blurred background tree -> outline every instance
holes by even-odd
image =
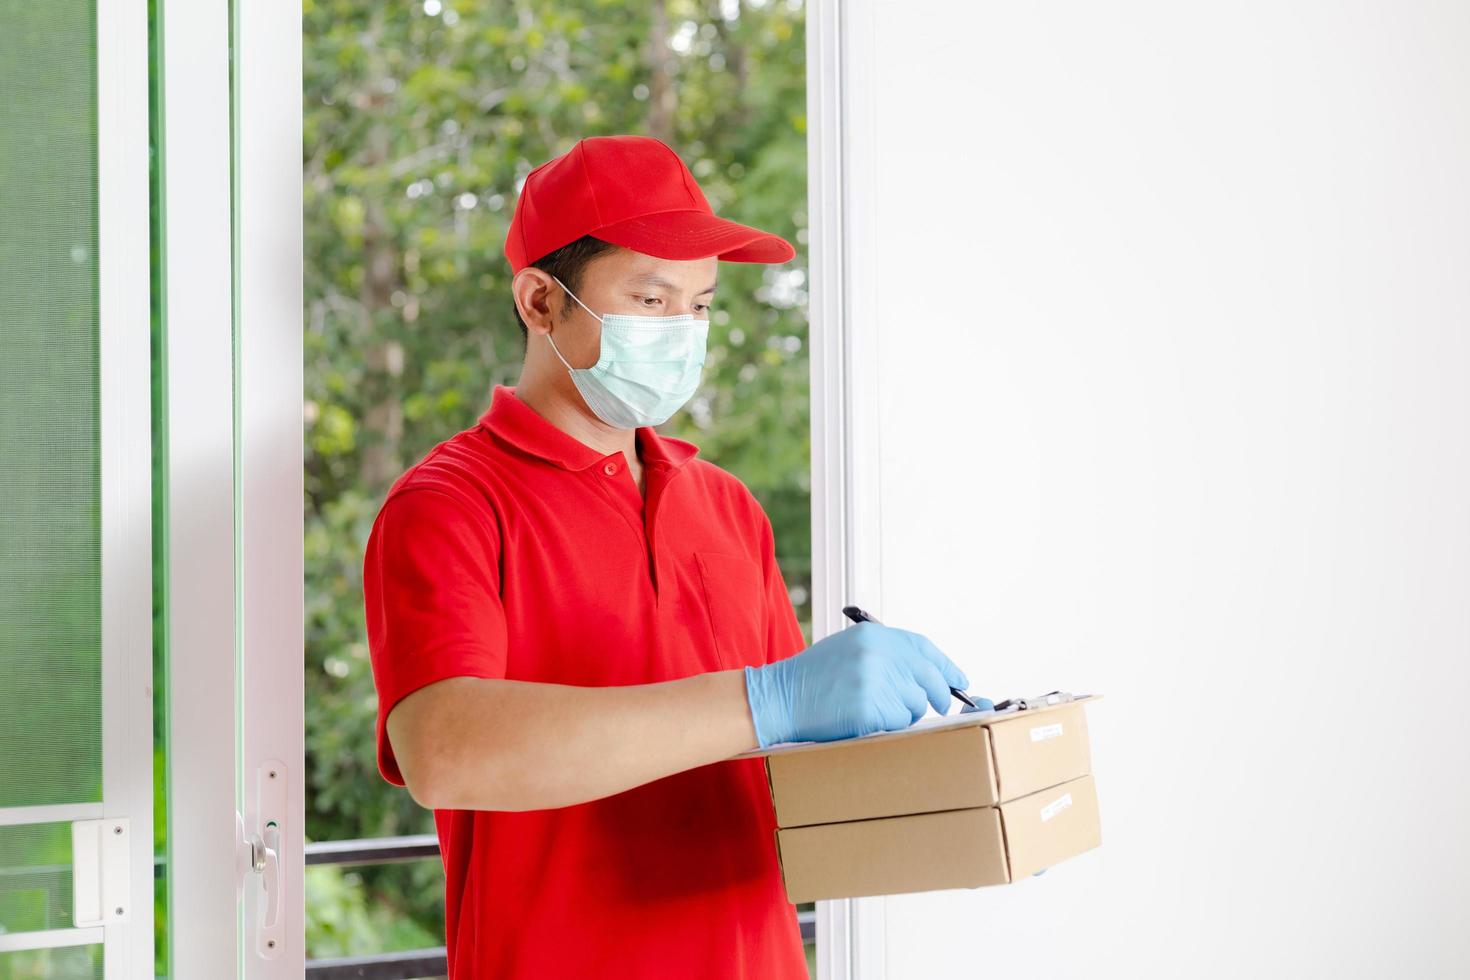
[[[804,11],[800,2],[740,0],[515,0],[423,0],[411,3],[306,0],[304,122],[306,261],[306,517],[308,838],[331,840],[433,832],[432,816],[377,774],[373,750],[375,699],[365,640],[360,570],[367,533],[390,483],[437,443],[475,424],[495,383],[515,383],[523,355],[502,247],[518,191],[528,171],[586,136],[631,133],[655,136],[679,151],[719,215],[779,233],[797,246],[797,258],[781,266],[722,262],[702,389],[661,431],[697,442],[702,456],[740,476],[759,498],[773,520],[780,563],[808,639],[810,579]],[[443,944],[443,880],[437,861],[363,868],[312,868],[307,881],[308,953],[314,958]]]

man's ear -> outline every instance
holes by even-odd
[[[518,272],[512,280],[511,291],[522,321],[527,327],[528,331],[544,333],[549,332],[551,324],[551,308],[553,303],[558,301],[560,289],[550,275],[539,269],[528,267]]]

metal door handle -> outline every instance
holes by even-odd
[[[274,958],[283,950],[286,936],[282,923],[283,888],[285,881],[282,865],[285,852],[282,822],[285,818],[287,769],[281,762],[273,760],[262,765],[257,774],[256,813],[251,822],[256,824],[247,831],[244,818],[237,812],[237,839],[241,847],[241,882],[258,880],[263,888],[253,933],[253,945],[256,953],[264,959]]]
[[[266,898],[265,912],[260,925],[265,929],[272,929],[279,923],[280,887],[279,829],[272,821],[267,827],[264,836],[257,834],[250,837],[252,871],[262,875]]]

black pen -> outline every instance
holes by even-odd
[[[869,621],[881,625],[877,620],[860,608],[850,605],[843,607],[843,613],[855,622]],[[974,701],[964,692],[952,686],[948,688],[955,697],[971,708],[978,708]]]

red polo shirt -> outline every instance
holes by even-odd
[[[760,504],[738,478],[697,456],[697,446],[643,427],[635,431],[647,492],[641,495],[621,453],[607,454],[585,445],[545,420],[505,385],[497,385],[480,423],[439,444],[393,484],[371,530],[364,562],[366,623],[378,699],[377,746],[379,770],[393,784],[404,785],[384,727],[389,710],[410,692],[445,677],[472,676],[588,686],[645,684],[784,658],[806,646],[774,555],[772,527]],[[760,760],[713,763],[580,805],[526,812],[435,810],[445,870],[448,962],[453,980],[577,977],[805,980],[807,973],[794,907],[784,894],[774,842],[774,816]]]

